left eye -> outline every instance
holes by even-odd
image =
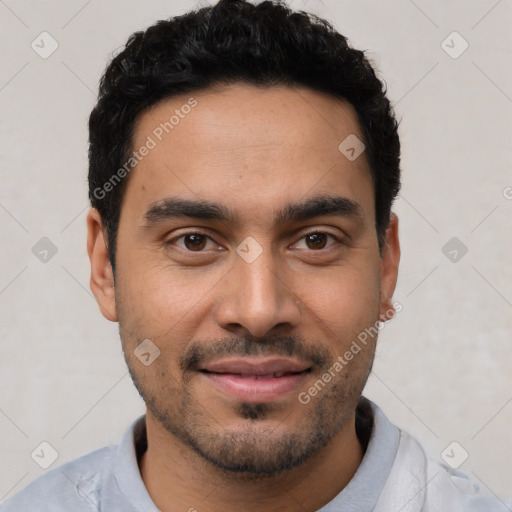
[[[293,246],[295,248],[313,250],[319,250],[324,249],[332,245],[338,241],[333,235],[327,233],[319,232],[313,232],[315,233],[310,233],[301,238],[299,242]],[[329,244],[329,240],[332,242]]]
[[[199,233],[190,233],[179,236],[168,243],[172,243],[183,249],[190,251],[199,252],[204,250],[214,248],[210,246],[218,247],[209,237],[203,234]]]

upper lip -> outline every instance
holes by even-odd
[[[261,376],[278,373],[298,373],[310,369],[310,365],[306,363],[284,358],[278,358],[256,359],[246,357],[242,359],[229,359],[211,362],[202,367],[201,370],[213,373],[221,373],[247,375]]]

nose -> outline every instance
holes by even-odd
[[[240,334],[249,334],[257,338],[261,338],[275,328],[288,329],[298,326],[300,319],[299,301],[286,278],[285,273],[279,271],[270,249],[264,249],[262,253],[255,261],[249,262],[237,255],[233,267],[226,277],[225,286],[217,307],[217,322],[223,329]]]

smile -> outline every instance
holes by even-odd
[[[202,368],[201,372],[208,384],[223,393],[237,400],[252,403],[270,402],[282,398],[299,387],[304,378],[311,370],[310,365],[287,359],[263,359],[244,358],[227,360],[211,363]]]

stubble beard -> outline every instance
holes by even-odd
[[[283,428],[287,417],[285,413],[281,424],[275,418],[277,406],[271,403],[239,403],[234,406],[235,417],[239,419],[233,428],[223,427],[191,393],[186,378],[180,383],[163,370],[158,371],[160,385],[136,371],[141,363],[132,356],[128,357],[125,350],[125,358],[134,384],[152,415],[167,432],[219,471],[241,479],[254,480],[276,476],[299,467],[316,455],[339,433],[351,418],[370,372],[373,362],[372,352],[364,377],[357,379],[350,378],[350,371],[346,368],[308,404],[304,406],[304,416],[291,428]],[[333,361],[323,361],[327,369]]]

